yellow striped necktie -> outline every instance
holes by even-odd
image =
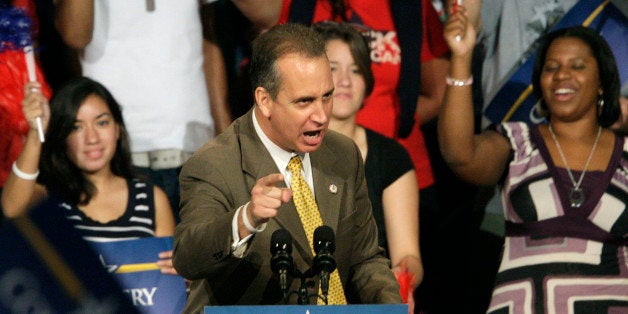
[[[293,156],[288,164],[288,170],[292,173],[291,186],[293,196],[293,200],[307,237],[312,253],[315,254],[313,244],[313,240],[314,230],[323,224],[321,216],[311,190],[301,174],[302,164],[301,160],[299,156]],[[342,285],[337,268],[330,276],[329,283],[328,304],[347,304]],[[318,304],[325,304],[319,298]],[[320,287],[319,294],[321,294]]]

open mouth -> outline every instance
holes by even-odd
[[[317,138],[321,133],[321,131],[307,131],[303,133],[306,138]]]
[[[575,94],[575,90],[570,88],[560,88],[555,90],[553,96],[556,100],[561,101],[566,101],[571,99]]]
[[[562,95],[571,94],[575,92],[573,89],[565,88],[561,88],[554,91],[556,92],[553,92],[557,95]]]

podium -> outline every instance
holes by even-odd
[[[326,306],[308,305],[277,305],[255,306],[204,306],[204,314],[247,314],[251,313],[260,314],[270,313],[275,314],[279,313],[286,314],[357,314],[355,313],[378,314],[382,313],[391,314],[408,314],[408,304],[398,304],[370,305],[365,304],[363,305],[330,305]]]

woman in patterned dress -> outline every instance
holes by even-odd
[[[628,142],[626,138],[608,129],[619,117],[619,76],[612,52],[605,41],[596,31],[580,26],[555,31],[543,38],[539,47],[532,80],[535,96],[539,99],[538,110],[546,113],[548,123],[537,125],[509,121],[475,136],[473,130],[471,56],[477,34],[468,21],[463,7],[446,23],[445,36],[452,52],[451,66],[444,103],[439,122],[439,139],[442,151],[449,165],[461,178],[478,185],[500,184],[506,223],[506,233],[500,268],[496,278],[488,313],[621,313],[628,311],[628,211],[626,207],[628,196]]]
[[[55,94],[49,105],[42,93],[39,83],[28,83],[25,87],[25,96],[22,102],[23,111],[30,128],[22,151],[13,166],[2,195],[2,210],[7,217],[14,217],[26,214],[30,207],[50,195],[60,202],[58,207],[80,232],[84,239],[94,241],[113,241],[155,236],[171,236],[174,232],[175,222],[166,195],[161,189],[133,176],[129,150],[128,137],[119,105],[107,90],[100,84],[88,78],[82,77],[71,81]],[[158,264],[164,273],[176,274],[171,261],[171,251],[160,253]],[[46,136],[43,144],[38,137],[36,118],[40,119]]]

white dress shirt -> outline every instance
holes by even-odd
[[[272,158],[280,172],[284,177],[286,186],[291,187],[291,173],[287,168],[290,159],[295,155],[299,155],[302,160],[303,169],[301,174],[308,184],[314,196],[313,177],[309,153],[301,154],[286,151],[271,141],[262,130],[256,118],[254,111],[252,117],[255,131],[261,140],[264,146],[269,152]],[[242,257],[247,247],[248,241],[254,234],[262,231],[266,228],[266,223],[261,225],[250,235],[240,240],[238,229],[238,217],[248,204],[248,202],[237,209],[232,222],[232,234],[233,240],[231,248],[232,254],[236,257]]]

